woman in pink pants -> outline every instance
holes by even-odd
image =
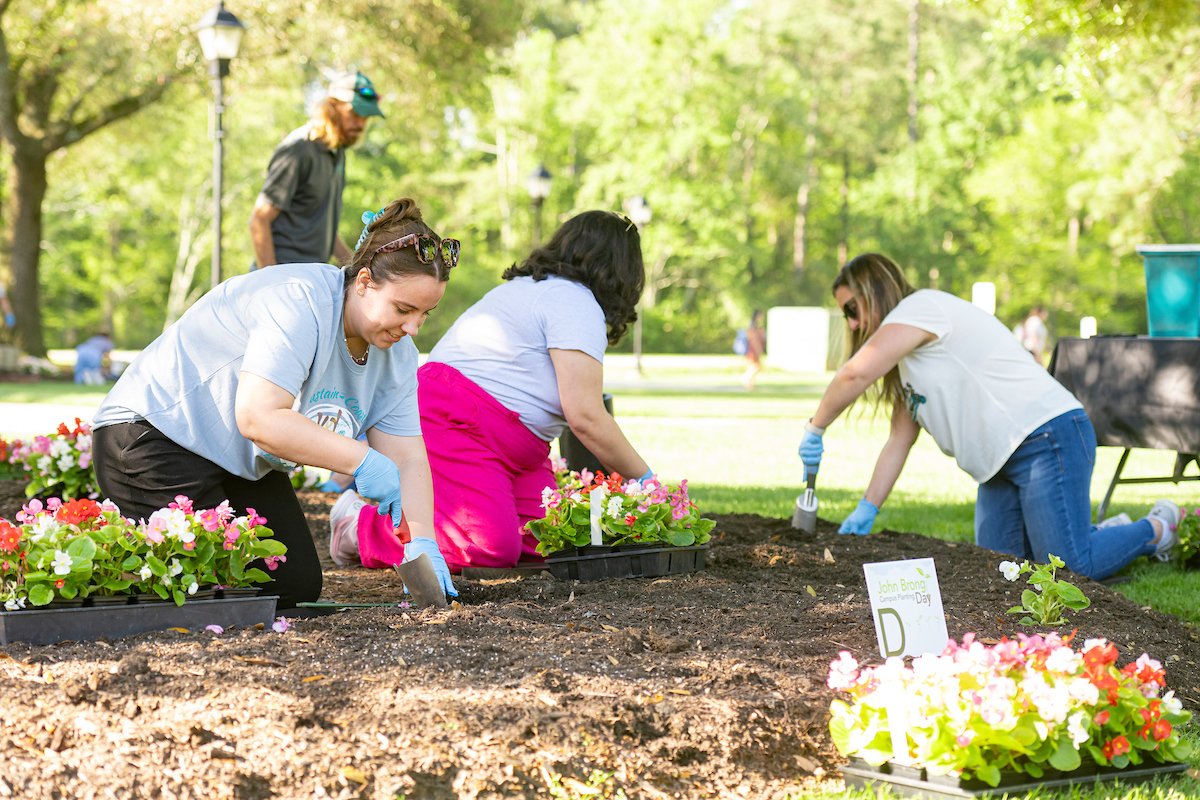
[[[638,230],[626,217],[606,211],[588,211],[564,223],[546,245],[535,249],[525,261],[504,271],[503,282],[464,313],[437,344],[418,373],[422,431],[433,475],[436,536],[452,572],[467,566],[510,568],[520,560],[537,558],[534,538],[523,530],[526,522],[542,517],[542,492],[555,484],[549,461],[549,443],[568,427],[607,469],[628,477],[649,478],[652,472],[603,405],[603,356],[608,345],[617,343],[636,317],[636,306],[645,282]],[[390,531],[377,530],[379,517],[367,509],[358,514],[357,556],[365,566],[389,566]],[[337,523],[331,548],[338,563],[352,562],[354,532],[337,533]]]

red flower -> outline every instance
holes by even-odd
[[[1094,721],[1097,726],[1101,726],[1107,723],[1110,717],[1110,712],[1106,709],[1095,714]]]
[[[56,588],[61,588],[65,585],[65,580],[63,579],[57,579],[54,584]]]
[[[635,515],[629,512],[624,519],[625,523],[629,526],[633,526],[637,519]]]
[[[0,552],[4,552],[8,553],[17,551],[20,542],[21,532],[19,528],[4,520],[0,520]]]
[[[1152,733],[1153,737],[1156,741],[1162,741],[1170,737],[1172,733],[1172,726],[1170,722],[1166,720],[1160,719],[1154,724]]]
[[[1130,751],[1130,744],[1127,738],[1123,735],[1119,735],[1105,744],[1101,750],[1105,758],[1111,761],[1115,756],[1125,754]]]
[[[1115,663],[1118,657],[1118,652],[1116,646],[1109,642],[1102,645],[1095,645],[1083,654],[1084,663],[1089,667],[1103,666]]]
[[[57,433],[64,436],[67,436],[71,435],[71,431],[65,423],[59,423],[57,429]]]
[[[100,504],[93,500],[84,498],[69,501],[60,506],[55,515],[57,520],[64,523],[78,525],[87,520],[96,518],[101,516]]]

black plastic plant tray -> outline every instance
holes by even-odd
[[[1061,789],[1074,786],[1085,788],[1091,785],[1120,781],[1122,785],[1145,782],[1166,775],[1182,772],[1188,768],[1185,763],[1145,764],[1122,769],[1089,765],[1070,773],[1050,772],[1041,779],[1020,773],[1003,772],[998,787],[991,787],[982,781],[942,775],[930,775],[920,768],[885,764],[879,767],[872,766],[858,759],[853,759],[842,770],[847,788],[862,788],[874,791],[878,788],[886,788],[898,796],[921,798],[964,798],[1009,796],[1016,797],[1040,789]]]
[[[549,571],[556,579],[586,581],[641,577],[657,577],[694,572],[704,568],[708,545],[699,545],[686,547],[628,545],[624,546],[587,546],[559,552],[547,557],[544,563],[536,566]],[[521,563],[518,567],[535,566]]]
[[[195,630],[214,624],[224,627],[269,624],[274,620],[277,596],[262,596],[207,600],[188,600],[181,607],[169,602],[83,607],[45,607],[29,610],[0,612],[0,646],[18,641],[36,644],[49,644],[62,641],[87,641],[102,638],[115,638],[174,627],[183,627]]]

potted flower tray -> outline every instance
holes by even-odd
[[[186,600],[181,606],[171,602],[144,602],[121,605],[63,606],[52,605],[28,610],[0,611],[0,646],[19,641],[34,644],[49,644],[66,640],[85,641],[101,638],[115,638],[174,627],[201,629],[208,625],[249,627],[260,623],[270,624],[275,616],[277,596],[252,596],[227,599]]]
[[[559,580],[591,581],[618,578],[653,577],[694,572],[704,568],[708,545],[678,546],[651,546],[636,544],[615,546],[586,546],[562,550],[549,554],[543,563],[522,562],[518,568],[538,568],[546,570]]]
[[[1188,768],[1186,763],[1145,763],[1123,769],[1086,763],[1076,770],[1066,773],[1048,769],[1042,779],[1015,772],[1002,772],[999,784],[995,788],[980,780],[932,774],[922,768],[888,763],[876,766],[853,757],[842,770],[847,788],[860,788],[873,791],[885,787],[898,796],[933,798],[969,798],[1007,795],[1011,797],[1020,796],[1038,789],[1060,789],[1076,786],[1082,788],[1095,784],[1119,782],[1123,785],[1148,781],[1161,776],[1183,772]]]

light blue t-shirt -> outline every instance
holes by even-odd
[[[144,419],[179,445],[246,479],[259,479],[272,469],[287,469],[293,465],[261,450],[238,431],[234,411],[240,372],[244,370],[276,384],[297,398],[295,409],[323,427],[352,438],[372,427],[391,435],[417,436],[421,435],[416,396],[417,348],[407,336],[386,350],[372,347],[366,365],[354,363],[345,346],[343,328],[343,271],[326,264],[275,265],[229,279],[205,295],[135,359],[103,401],[94,419],[94,427]]]
[[[607,331],[603,311],[589,288],[573,281],[552,276],[538,282],[529,277],[518,277],[497,286],[459,317],[430,353],[429,360],[452,366],[489,393],[499,403],[518,414],[523,424],[545,442],[558,437],[567,426],[560,400],[556,375],[549,353],[549,349],[578,350],[602,363],[607,344]]]

